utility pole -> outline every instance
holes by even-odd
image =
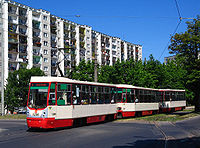
[[[98,75],[96,74],[98,74],[97,69],[97,49],[96,38],[95,36],[94,43],[95,41],[94,46],[95,44],[94,49],[94,53],[95,51],[94,56],[95,56],[94,61],[94,82],[95,82],[99,81],[97,79]]]
[[[4,47],[3,42],[4,44],[3,39],[3,13],[1,8],[0,14],[1,12],[1,16],[0,21],[2,24],[0,24],[0,38],[1,44],[0,42],[1,54],[1,113],[3,114],[1,114],[3,117],[4,113],[4,50],[3,45]],[[0,4],[2,8],[2,2],[2,1],[0,1]]]

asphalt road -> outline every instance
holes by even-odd
[[[200,148],[200,116],[191,119],[174,123],[168,122],[152,122],[130,121],[117,121],[74,128],[70,128],[57,130],[43,131],[28,131],[26,125],[25,120],[0,120],[0,148],[21,148],[25,147],[33,148],[37,147],[38,148],[42,147],[53,148],[61,147],[68,148],[74,148],[78,147],[85,148],[132,148],[130,147],[141,148],[151,147],[158,148],[171,148],[175,147],[188,148]]]

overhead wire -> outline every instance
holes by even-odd
[[[179,21],[172,35],[170,36],[175,36],[174,35],[178,29],[178,27],[179,27],[181,23],[183,18],[182,19],[180,11],[177,0],[174,0],[176,5],[176,7],[178,14],[179,17]],[[169,44],[171,40],[171,37],[170,38],[167,43],[167,44],[163,50],[159,58],[157,59],[160,60],[160,58],[161,58],[168,47]]]

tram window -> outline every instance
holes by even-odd
[[[175,101],[176,99],[176,97],[175,92],[171,92],[171,100]]]
[[[57,105],[70,105],[71,103],[71,86],[70,84],[58,83],[57,86]]]
[[[132,103],[135,102],[135,93],[134,95],[135,92],[133,88],[131,91],[131,101]]]
[[[85,85],[82,85],[82,91],[85,92]]]
[[[117,93],[116,98],[116,102],[119,103],[121,102],[122,98],[122,93]]]
[[[65,91],[71,92],[71,88],[70,84],[68,84],[58,83],[57,88],[57,90],[58,92]]]
[[[100,104],[103,104],[104,102],[104,94],[100,93],[99,94],[98,101],[99,99],[98,103]]]
[[[131,97],[131,94],[129,93],[127,93],[127,103],[132,103],[133,101]]]
[[[98,92],[101,93],[102,93],[102,87],[99,86],[98,88]]]
[[[110,88],[109,87],[105,87],[105,93],[109,93],[110,91],[109,92]]]
[[[81,104],[81,85],[77,85],[73,84],[72,87],[72,103],[75,105]]]
[[[84,104],[89,104],[89,101],[90,97],[89,93],[85,92],[82,92],[81,104],[86,105]]]
[[[139,102],[144,102],[144,98],[143,100],[144,97],[144,93],[143,90],[139,90],[139,99],[138,97]]]
[[[95,86],[91,86],[91,92],[97,93],[95,92],[97,92],[97,87]]]
[[[135,102],[137,103],[140,101],[139,98],[140,100],[139,91],[137,88],[135,91]]]
[[[89,103],[93,104],[97,104],[97,95],[95,93],[91,93],[91,102]]]
[[[165,101],[170,101],[170,92],[165,92]]]
[[[49,105],[55,105],[56,104],[55,95],[55,83],[51,83],[49,97]]]
[[[90,88],[87,84],[85,87],[85,92],[90,92],[89,88]]]
[[[106,104],[110,103],[110,94],[106,94],[104,95],[105,97],[105,102]]]
[[[161,102],[162,102],[163,99],[162,94],[161,92],[156,92],[156,99],[154,100]]]
[[[111,103],[115,103],[116,102],[115,99],[116,93],[116,89],[115,88],[111,88],[110,92],[111,90]]]

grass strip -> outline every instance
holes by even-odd
[[[12,115],[8,115],[0,116],[0,119],[8,119],[6,120],[13,119],[26,119],[26,114],[10,114]]]

